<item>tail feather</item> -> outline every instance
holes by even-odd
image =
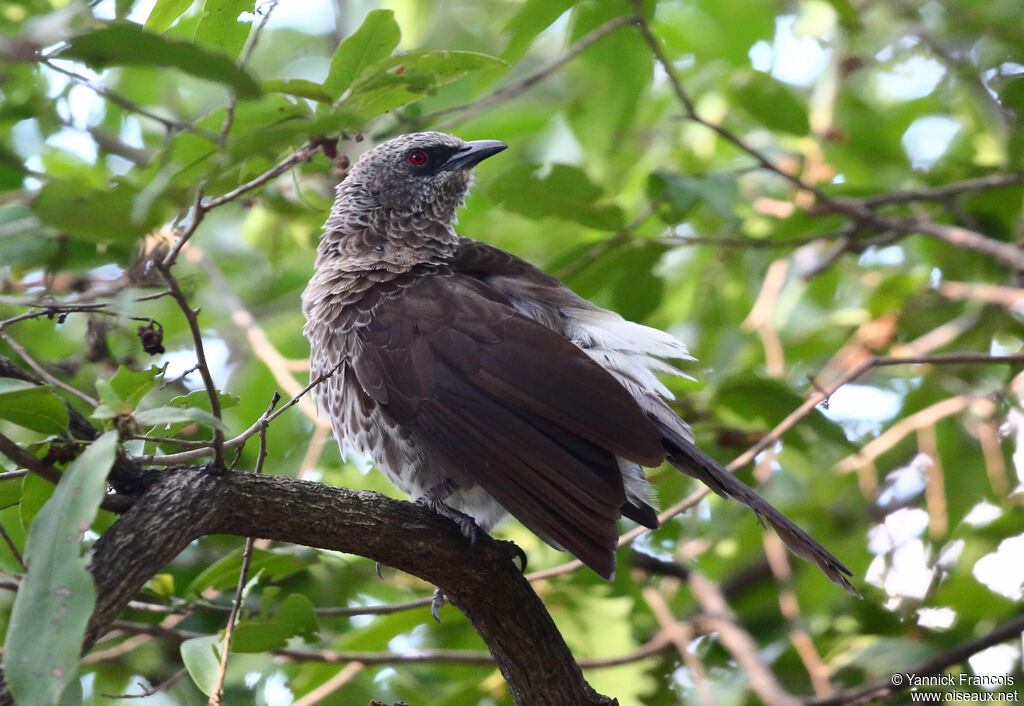
[[[680,471],[702,482],[721,496],[735,499],[753,510],[762,524],[767,521],[790,550],[796,555],[817,566],[832,581],[846,590],[852,597],[863,598],[846,577],[852,577],[852,572],[817,541],[767,501],[725,469],[712,458],[684,438],[666,439],[670,463]]]

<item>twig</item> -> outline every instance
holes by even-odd
[[[263,31],[279,1],[271,0],[261,10],[261,18],[238,64],[240,68],[244,68],[248,63]],[[218,135],[218,143],[222,149],[226,146],[227,138],[233,122],[237,105],[237,96],[232,94],[227,108],[224,122]]]
[[[0,452],[19,465],[55,485],[59,482],[61,475],[59,470],[30,453],[4,435],[0,433]]]
[[[41,307],[42,311],[27,312],[2,321],[0,321],[0,331],[12,324],[22,321],[43,317],[54,318],[66,313],[89,312],[101,313],[98,310],[108,307],[109,303],[104,303],[73,305],[52,305],[44,303],[29,302],[19,303],[15,304],[20,306]]]
[[[248,573],[254,547],[254,537],[250,536],[246,538],[243,551],[240,572],[232,607],[228,618],[222,643],[218,673],[214,688],[209,700],[209,706],[219,706],[221,699],[231,640],[244,596]],[[254,474],[261,474],[267,454],[266,425],[259,429],[259,449]],[[276,392],[264,416],[269,414],[281,398]]]
[[[782,177],[796,187],[813,195],[819,204],[818,208],[809,211],[812,215],[841,214],[854,221],[858,226],[903,234],[920,234],[941,240],[955,247],[972,250],[993,258],[1016,271],[1024,271],[1024,252],[1017,245],[989,238],[978,232],[958,226],[953,226],[919,218],[910,219],[888,218],[874,213],[864,200],[842,199],[835,198],[780,166],[726,127],[708,120],[697,113],[694,103],[683,86],[670,60],[644,18],[642,0],[632,0],[638,14],[637,25],[650,50],[664,70],[673,90],[684,110],[686,118],[706,127],[753,158],[760,167]]]
[[[114,699],[128,699],[145,698],[156,694],[169,688],[188,672],[186,668],[181,668],[170,677],[164,681],[152,687],[145,687],[141,681],[137,684],[142,689],[142,693],[138,694],[126,694],[122,695],[108,694],[102,694],[104,697]]]
[[[99,406],[99,401],[56,378],[48,372],[31,357],[27,350],[5,331],[0,328],[0,336],[37,375],[49,384],[77,397],[91,407]]]
[[[450,108],[423,117],[416,121],[420,124],[426,124],[457,112],[457,116],[441,122],[436,127],[440,130],[448,130],[473,118],[500,104],[519,96],[536,84],[556,71],[597,41],[626,25],[637,22],[638,18],[630,14],[612,19],[591,31],[572,44],[563,54],[544,63],[534,71],[518,80],[468,104]]]
[[[848,456],[835,465],[836,471],[843,473],[853,471],[867,464],[873,463],[877,458],[897,444],[909,434],[935,424],[941,419],[961,413],[977,403],[989,401],[982,395],[957,395],[938,402],[901,419],[862,448],[858,453]]]
[[[186,319],[193,341],[193,345],[197,358],[197,368],[203,381],[210,405],[211,414],[219,420],[222,416],[220,401],[217,389],[206,359],[202,334],[198,323],[197,312],[191,307],[169,265],[162,264],[158,266],[161,273],[168,285],[171,297],[175,300]],[[223,454],[224,434],[219,428],[213,428],[213,448],[214,461],[217,466],[223,466]]]
[[[320,685],[292,703],[292,706],[313,706],[329,695],[335,692],[354,678],[365,666],[362,662],[354,661],[349,663],[330,678]]]
[[[39,62],[51,69],[67,76],[78,83],[85,86],[102,97],[118,105],[124,109],[151,119],[160,123],[166,128],[172,130],[189,132],[216,141],[217,137],[215,134],[186,122],[165,117],[153,112],[82,75],[57,65],[52,58],[40,57]]]
[[[925,189],[898,190],[863,199],[862,203],[871,208],[888,205],[905,203],[915,201],[932,201],[943,202],[951,197],[972,191],[983,191],[1024,185],[1024,172],[1010,172],[993,174],[983,177],[956,182],[933,188]]]
[[[699,702],[703,706],[713,706],[715,701],[703,664],[690,645],[694,637],[694,630],[691,624],[684,620],[677,620],[672,614],[667,602],[660,592],[652,586],[647,586],[642,589],[642,595],[655,617],[661,629],[660,634],[664,634],[674,647],[691,673],[692,678]]]
[[[290,396],[297,395],[303,386],[294,376],[289,362],[272,343],[264,330],[230,285],[217,263],[207,256],[203,250],[192,245],[186,253],[186,258],[201,268],[206,274],[212,286],[231,314],[231,321],[243,331],[254,353],[267,366],[279,387]],[[299,403],[300,410],[319,428],[330,428],[330,422],[326,417],[318,414],[315,402],[309,398],[302,398]]]
[[[753,691],[767,704],[786,706],[796,706],[799,702],[796,698],[787,693],[760,657],[756,643],[750,633],[739,625],[735,615],[715,583],[698,572],[692,570],[687,582],[693,595],[704,611],[696,620],[698,625],[705,624],[708,632],[717,631],[722,644],[734,657],[747,674]]]
[[[337,664],[360,662],[367,666],[402,664],[452,664],[494,666],[494,657],[486,652],[467,650],[418,650],[411,653],[338,651],[326,650],[305,650],[282,648],[268,652],[287,661]],[[629,652],[609,657],[577,659],[577,664],[584,669],[610,668],[647,659],[671,646],[670,640],[659,632],[652,640]],[[112,623],[111,628],[128,634],[153,636],[172,640],[179,643],[189,639],[210,636],[206,633],[168,628],[158,625],[117,620]]]
[[[235,448],[241,446],[250,438],[268,425],[283,413],[296,404],[309,391],[335,374],[341,363],[312,381],[286,403],[272,414],[268,414],[269,410],[262,415],[246,430],[234,438],[223,443],[223,448]],[[174,465],[191,461],[196,461],[212,454],[212,450],[210,446],[174,454],[158,455],[146,455],[134,457],[135,461],[140,464],[165,465]]]
[[[6,543],[14,558],[23,571],[27,571],[27,567],[20,552],[12,539],[1,524],[0,522],[0,535]]]

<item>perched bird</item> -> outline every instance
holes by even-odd
[[[722,495],[737,499],[770,523],[793,552],[814,564],[854,596],[849,570],[814,539],[694,445],[691,430],[665,402],[673,396],[654,373],[680,373],[664,359],[689,358],[683,344],[664,332],[634,323],[584,300],[552,276],[498,248],[456,234],[452,224],[471,183],[473,166],[507,147],[492,139],[467,142],[445,133],[424,132],[396,137],[363,154],[340,185],[317,252],[316,271],[302,296],[314,378],[334,371],[317,392],[338,439],[369,458],[399,490],[456,522],[471,539],[511,514],[550,545],[571,552],[602,577],[613,577],[620,515],[652,529],[659,525],[651,489],[642,469],[666,462]]]

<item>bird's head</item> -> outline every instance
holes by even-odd
[[[419,214],[443,224],[452,223],[457,208],[462,204],[472,179],[472,168],[484,159],[506,149],[506,144],[493,140],[464,141],[452,135],[436,132],[423,132],[403,135],[385,142],[362,155],[339,188],[339,207],[347,200],[355,200],[407,214]]]

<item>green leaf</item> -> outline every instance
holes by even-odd
[[[120,184],[104,189],[95,189],[77,181],[53,180],[43,186],[32,204],[32,209],[42,222],[64,231],[71,235],[99,243],[116,242],[131,243],[141,237],[160,221],[158,217],[148,214],[138,218],[133,217],[133,206],[139,190],[126,184]]]
[[[324,103],[331,103],[334,99],[321,85],[311,81],[300,79],[272,79],[261,82],[261,90],[265,93],[281,93],[309,99]]]
[[[43,434],[58,434],[66,429],[69,421],[69,414],[65,403],[53,393],[51,387],[8,378],[0,378],[0,419],[5,419],[18,425]]]
[[[181,643],[180,648],[183,663],[194,683],[204,694],[211,695],[216,687],[219,668],[219,649],[220,637],[216,634],[187,640]]]
[[[242,561],[242,550],[238,549],[208,567],[193,579],[185,591],[186,595],[197,595],[209,588],[224,590],[235,587],[237,583]],[[252,555],[249,572],[253,575],[260,571],[270,580],[278,580],[302,570],[312,563],[312,559],[298,557],[293,555],[256,549]]]
[[[738,194],[736,181],[733,176],[713,174],[697,177],[691,177],[663,172],[653,172],[649,178],[648,192],[651,199],[667,195],[669,208],[661,212],[662,218],[668,222],[678,222],[686,219],[692,209],[702,203],[727,220],[736,220],[735,206]]]
[[[134,414],[134,418],[140,426],[156,426],[172,424],[180,422],[193,422],[217,429],[227,434],[231,431],[222,421],[203,409],[193,408],[184,409],[175,407],[166,406],[141,411]]]
[[[57,243],[51,238],[47,237],[47,230],[28,206],[19,202],[0,206],[0,262],[15,269],[18,274],[25,270],[46,265],[52,261],[58,250]]]
[[[800,135],[807,135],[810,130],[807,107],[804,101],[798,99],[788,87],[767,75],[754,71],[738,85],[734,87],[735,102],[756,120],[770,129]]]
[[[102,404],[97,407],[92,416],[98,419],[109,419],[133,412],[144,396],[155,386],[156,378],[162,374],[163,370],[154,366],[147,370],[136,372],[125,366],[121,366],[110,380],[97,380],[96,387]]]
[[[193,0],[157,0],[144,25],[144,30],[155,33],[162,33],[167,29],[183,14],[192,6]]]
[[[117,444],[117,434],[107,433],[91,444],[71,465],[60,481],[53,495],[33,521],[28,533],[25,556],[29,570],[15,597],[4,652],[4,674],[15,701],[21,706],[48,706],[57,700],[64,688],[75,675],[86,625],[95,603],[95,586],[81,552],[82,533],[91,525],[104,494],[107,474],[114,460]]]
[[[111,66],[136,65],[176,68],[196,77],[224,84],[240,97],[251,97],[259,95],[259,88],[252,76],[238,66],[227,56],[209,51],[192,43],[168,39],[160,35],[147,32],[137,25],[129,23],[117,23],[98,30],[79,35],[70,39],[66,48],[60,52],[60,58],[81,60],[91,67],[100,68]]]
[[[250,30],[251,20],[239,21],[239,16],[243,13],[253,13],[255,9],[255,0],[205,0],[201,18],[195,32],[194,38],[198,43],[212,48],[234,59],[239,56]]]
[[[278,610],[271,616],[261,616],[239,622],[234,631],[231,646],[231,652],[261,652],[285,647],[290,638],[301,635],[307,643],[314,642],[317,638],[318,625],[312,603],[303,594],[293,593],[284,600]]]
[[[553,23],[570,8],[575,4],[574,0],[526,0],[505,27],[504,33],[509,36],[509,42],[501,57],[506,61],[514,61],[519,59],[525,52],[534,38]]]
[[[17,477],[0,480],[0,510],[16,505],[21,501],[22,493],[22,477]],[[0,473],[5,472],[3,466],[0,466]]]
[[[602,190],[591,181],[583,171],[577,167],[561,164],[555,164],[546,176],[538,177],[536,173],[539,168],[537,164],[521,164],[501,176],[492,183],[490,197],[507,210],[533,218],[539,218],[549,216],[580,223],[586,226],[603,230],[617,230],[624,225],[623,214],[617,206],[595,204],[602,196]]]
[[[504,66],[504,61],[478,52],[417,50],[392,56],[366,68],[363,73],[364,78],[355,82],[345,107],[354,111],[365,119],[369,119],[434,92],[437,88],[460,78],[468,72]]]
[[[52,496],[55,490],[55,486],[36,474],[30,473],[22,478],[22,496],[18,507],[21,527],[26,531],[31,526],[32,522],[41,509]]]
[[[340,44],[332,57],[328,74],[322,87],[331,100],[337,99],[367,67],[389,56],[398,45],[401,35],[392,10],[372,10],[365,18],[361,26]]]

